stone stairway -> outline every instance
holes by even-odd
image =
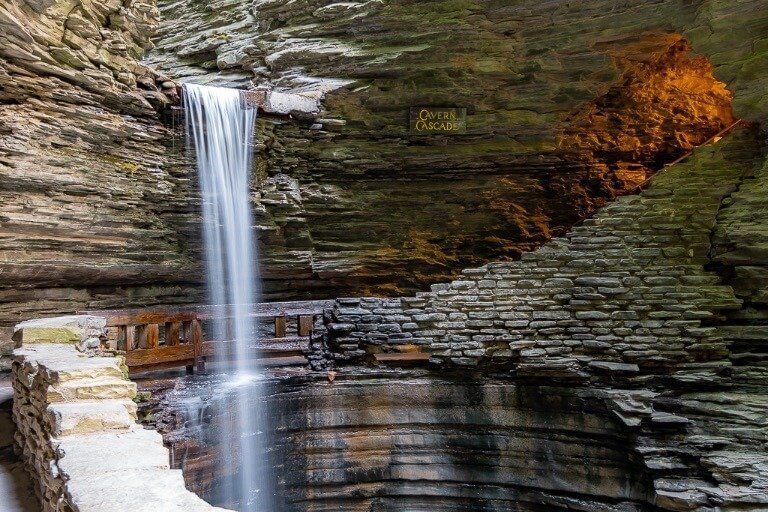
[[[211,506],[186,489],[181,471],[170,469],[169,453],[159,432],[144,429],[136,423],[136,384],[126,378],[121,359],[82,353],[71,343],[39,343],[43,338],[50,339],[51,330],[69,331],[77,335],[99,327],[88,317],[65,317],[43,321],[47,324],[37,332],[35,325],[27,324],[28,332],[16,337],[24,340],[24,347],[15,350],[13,368],[14,397],[13,414],[18,427],[16,442],[21,448],[27,466],[35,477],[35,490],[44,512],[173,512],[212,512],[223,510]]]

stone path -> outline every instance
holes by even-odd
[[[39,512],[39,507],[36,502],[30,481],[23,470],[22,465],[12,448],[14,426],[11,419],[11,404],[12,390],[8,379],[0,379],[0,512]]]

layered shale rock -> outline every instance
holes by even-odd
[[[730,94],[738,117],[763,120],[768,112],[762,92],[765,82],[758,70],[766,58],[758,49],[766,39],[766,18],[760,4],[708,2],[697,4],[675,0],[652,2],[524,2],[513,5],[488,1],[361,1],[357,2],[244,0],[198,2],[163,0],[158,4],[164,17],[147,63],[184,80],[245,86],[251,83],[323,98],[323,119],[274,124],[266,120],[261,127],[260,176],[270,191],[275,181],[293,183],[290,197],[273,196],[260,219],[267,290],[290,289],[293,295],[394,294],[422,289],[490,259],[512,259],[557,235],[613,197],[633,189],[659,168],[731,123]],[[411,137],[408,132],[408,107],[421,105],[467,107],[467,134],[459,136]]]
[[[6,330],[18,320],[34,315],[96,307],[195,300],[200,294],[185,240],[191,236],[197,237],[196,216],[188,193],[188,172],[179,173],[168,162],[179,161],[178,151],[174,154],[170,132],[157,121],[155,108],[175,100],[176,85],[136,61],[151,44],[149,38],[157,22],[158,11],[152,2],[71,2],[66,0],[41,2],[17,0],[0,5],[0,305],[0,329]]]
[[[762,259],[738,255],[760,254],[762,209],[758,208],[765,186],[763,134],[749,128],[736,130],[717,144],[697,149],[688,159],[657,174],[642,194],[620,198],[568,233],[523,256],[522,261],[492,264],[463,271],[461,279],[433,286],[431,291],[398,299],[358,298],[339,299],[328,315],[328,347],[339,365],[352,361],[408,361],[408,353],[427,353],[435,370],[466,373],[477,368],[527,384],[559,382],[605,392],[606,403],[631,433],[632,442],[654,484],[650,503],[664,510],[761,510],[768,506],[765,496],[767,455],[763,441],[766,418],[765,351],[766,314]],[[750,272],[757,277],[746,283],[744,273]]]
[[[553,387],[525,387],[502,381],[487,380],[479,382],[446,379],[415,372],[390,371],[372,372],[347,370],[330,383],[324,375],[270,378],[265,395],[250,394],[254,411],[259,402],[268,415],[262,418],[270,427],[270,453],[262,455],[272,465],[280,498],[279,511],[426,510],[549,511],[574,510],[638,512],[653,509],[645,504],[652,487],[630,446],[627,428],[611,413],[601,392]],[[238,448],[219,445],[215,433],[233,419],[235,406],[227,397],[226,386],[213,376],[184,379],[165,399],[155,419],[171,448],[174,462],[185,470],[187,485],[216,504],[224,475],[215,463],[223,456],[238,462]]]
[[[495,259],[512,259],[554,237],[612,197],[629,191],[658,167],[730,122],[729,91],[738,117],[765,118],[762,67],[766,10],[752,3],[729,4],[668,1],[618,6],[611,2],[497,4],[493,2],[277,2],[269,1],[173,2],[103,3],[14,1],[0,7],[2,34],[0,141],[3,180],[2,237],[4,247],[0,293],[0,323],[7,328],[23,314],[200,301],[200,256],[195,176],[178,131],[160,123],[156,112],[177,101],[174,79],[246,85],[249,81],[302,95],[325,110],[318,115],[265,116],[259,121],[252,189],[268,299],[364,294],[395,295],[454,277],[459,270]],[[468,108],[468,134],[455,137],[410,137],[406,112],[411,105],[451,105]],[[148,61],[136,61],[149,50]]]

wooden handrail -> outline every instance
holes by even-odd
[[[127,317],[132,318],[144,315],[151,315],[194,314],[197,318],[204,320],[227,317],[227,307],[219,305],[191,305],[187,306],[171,306],[106,310],[93,310],[79,311],[78,314],[106,317],[109,324],[115,324],[115,320],[123,321]],[[297,316],[303,314],[320,314],[325,309],[333,306],[334,300],[311,300],[307,301],[290,301],[250,304],[251,316],[256,317],[268,318],[284,314],[288,316]]]
[[[204,339],[203,322],[216,319],[229,319],[233,317],[226,307],[218,306],[199,305],[186,307],[178,306],[163,308],[126,309],[99,311],[85,311],[79,313],[105,317],[108,327],[116,328],[117,335],[113,342],[113,349],[125,351],[126,364],[132,373],[184,366],[188,372],[204,370],[205,360],[217,353],[217,358],[228,357],[234,353],[231,342],[226,340],[212,341]],[[298,301],[254,304],[250,318],[271,318],[274,323],[274,336],[261,345],[258,341],[249,348],[265,354],[282,354],[291,350],[298,351],[302,343],[308,344],[316,317],[334,301]],[[287,336],[287,321],[288,317],[296,319],[296,336]]]

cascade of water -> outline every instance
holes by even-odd
[[[183,96],[188,142],[195,150],[201,190],[203,217],[203,235],[206,254],[207,278],[212,304],[219,305],[220,318],[230,318],[216,323],[214,335],[218,340],[230,339],[235,353],[228,370],[235,416],[222,430],[222,473],[229,476],[223,496],[228,504],[240,502],[240,511],[253,512],[273,511],[272,496],[263,443],[263,415],[253,397],[262,395],[259,391],[260,372],[249,352],[257,336],[253,307],[260,299],[257,252],[253,237],[248,182],[251,165],[251,143],[255,120],[255,110],[242,108],[239,90],[189,84],[185,84]],[[239,455],[239,464],[232,460],[235,453]]]

